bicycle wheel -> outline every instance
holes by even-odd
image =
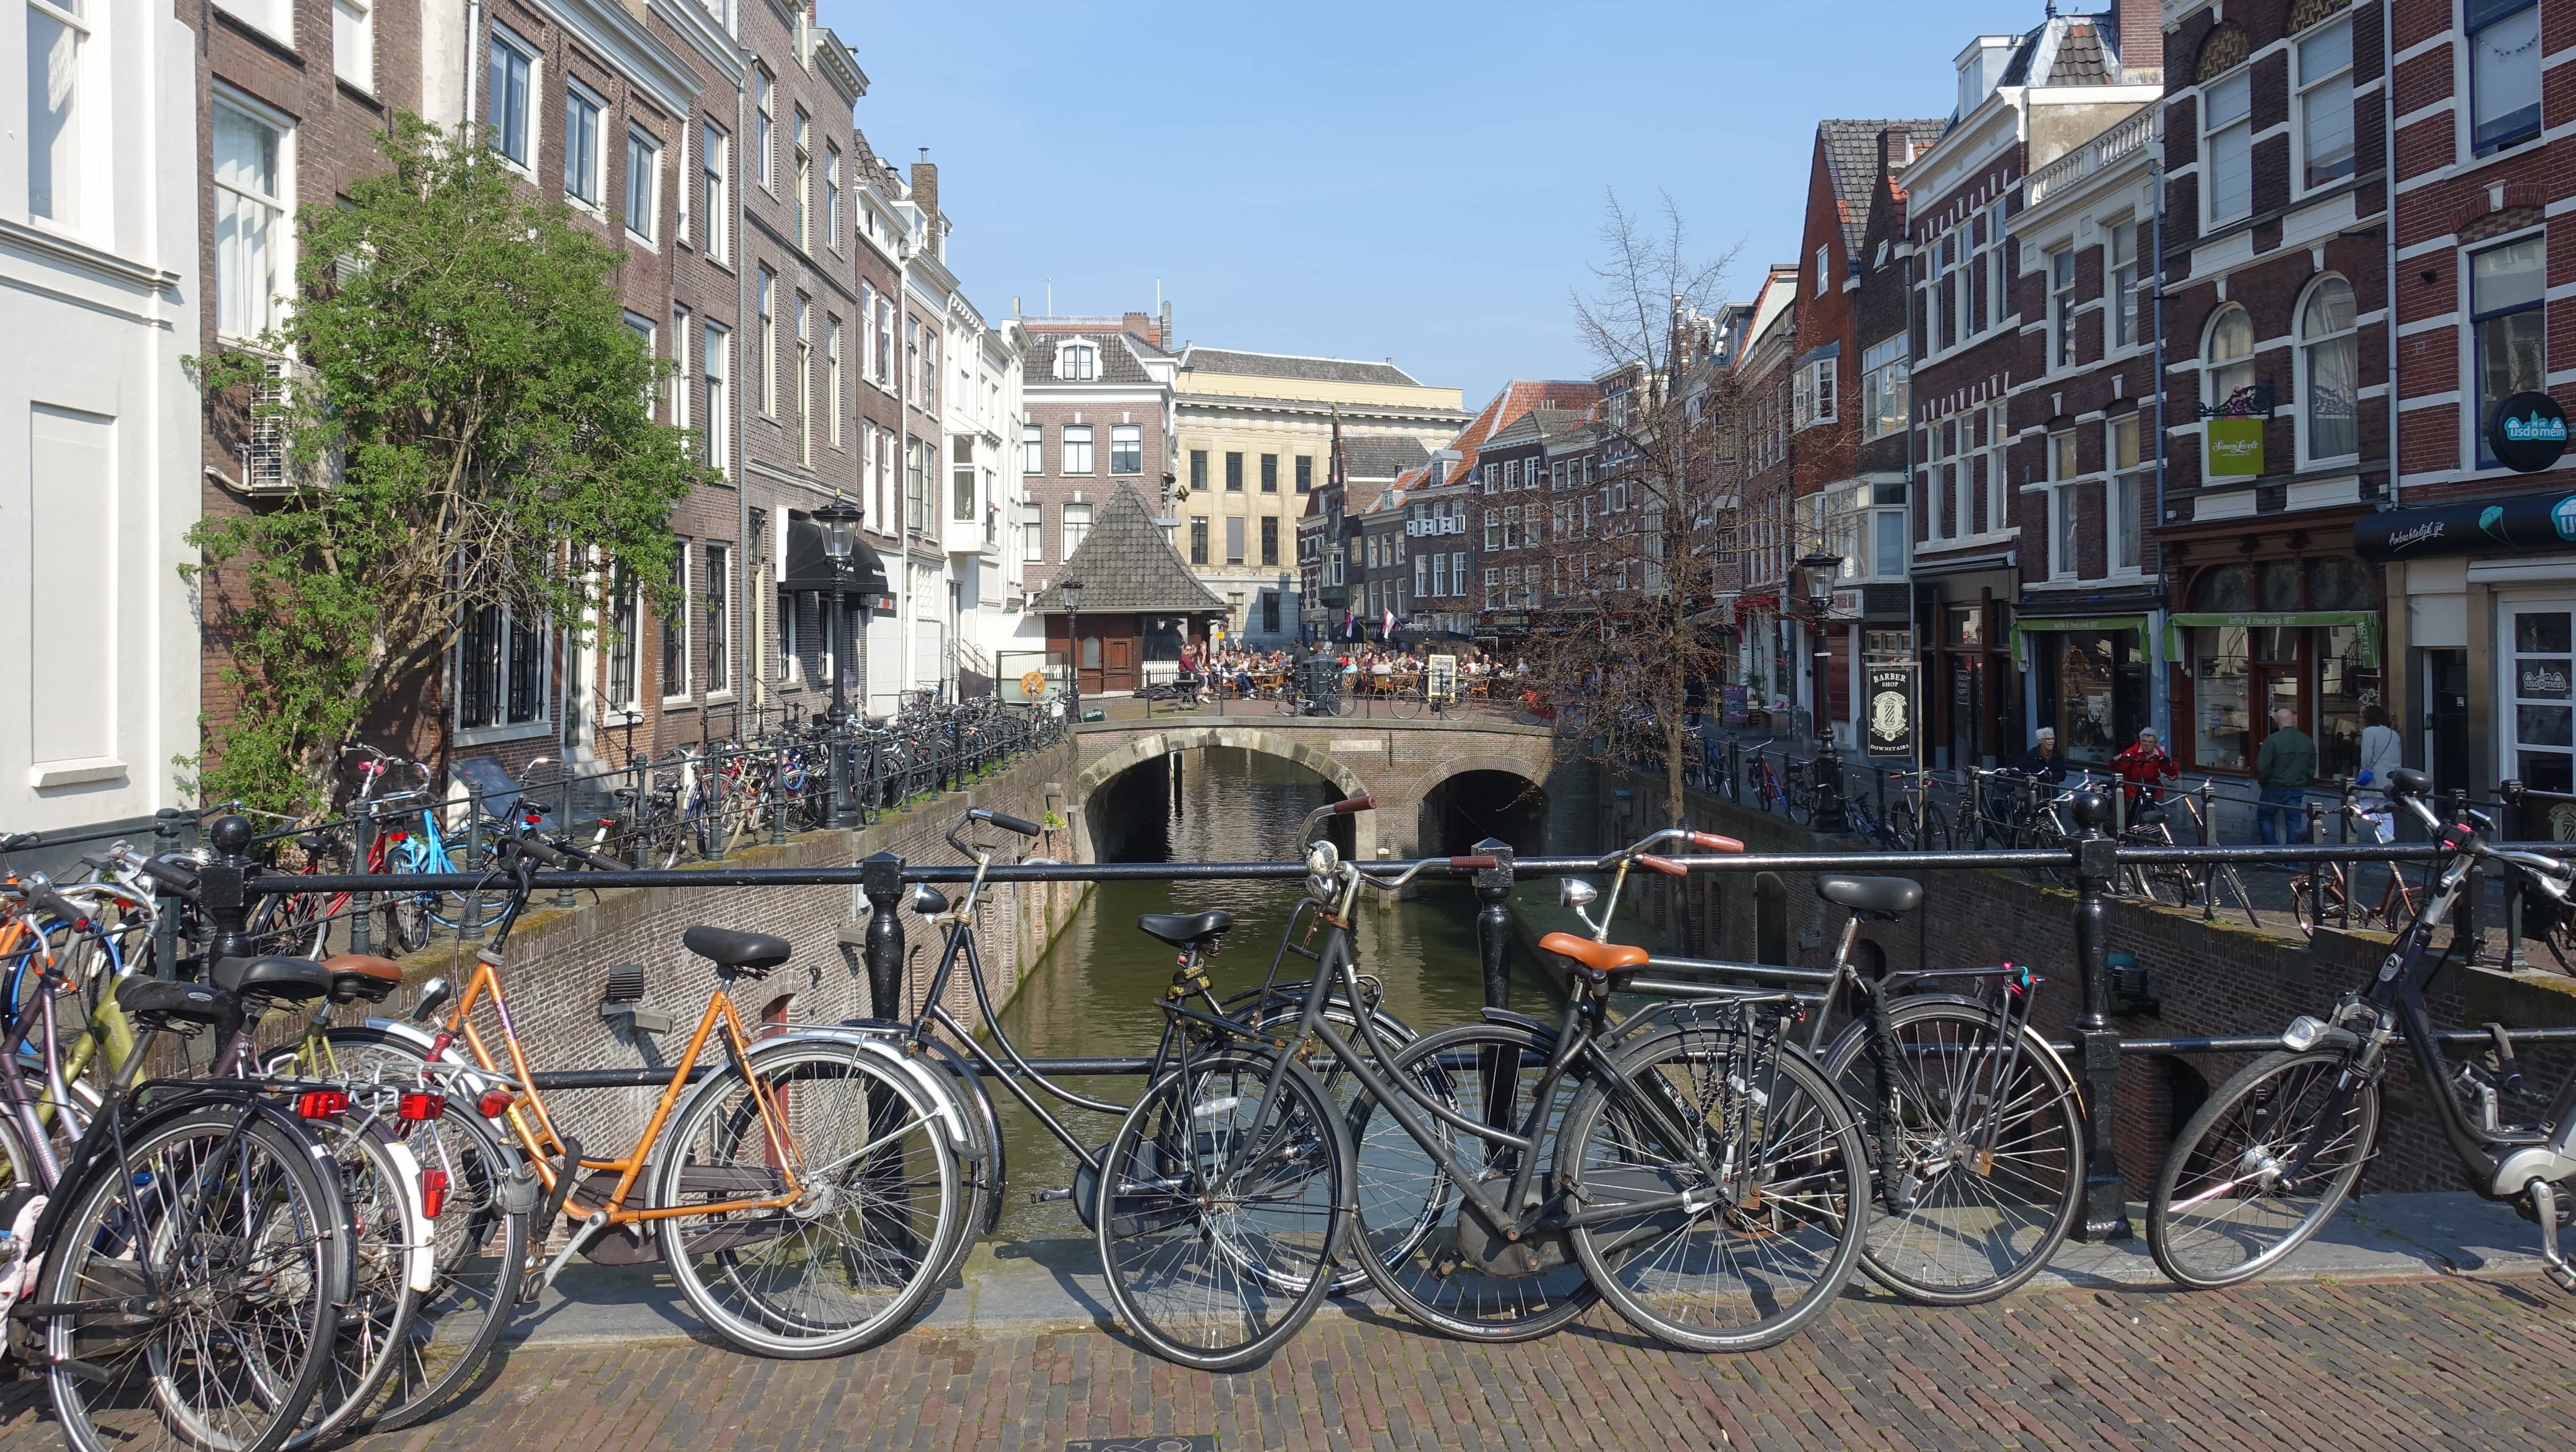
[[[1913,807],[1902,797],[1889,803],[1884,829],[1885,839],[1890,845],[1890,850],[1905,851],[1916,850],[1918,845],[1918,823]]]
[[[1542,1335],[1578,1317],[1599,1298],[1562,1234],[1546,1235],[1527,1247],[1512,1244],[1485,1224],[1440,1161],[1373,1096],[1362,1095],[1350,1111],[1357,1166],[1355,1181],[1357,1255],[1369,1278],[1396,1307],[1431,1328],[1461,1339],[1505,1343]],[[1459,1026],[1423,1037],[1397,1054],[1388,1078],[1421,1091],[1426,1099],[1488,1125],[1516,1134],[1533,1114],[1555,1037],[1518,1025],[1482,1023]],[[1447,1156],[1480,1167],[1479,1184],[1500,1196],[1526,1153],[1550,1165],[1556,1124],[1561,1123],[1576,1081],[1560,1077],[1550,1082],[1546,1134],[1526,1152],[1484,1140],[1418,1110]],[[1532,1180],[1532,1196],[1544,1203],[1554,1188],[1551,1177],[1543,1173]]]
[[[2288,880],[2292,914],[2303,936],[2314,939],[2320,917],[2330,921],[2338,917],[2344,894],[2344,885],[2340,874],[2330,868],[2320,884],[2307,873],[2294,873]]]
[[[1893,1002],[1882,1014],[1895,1074],[1883,1097],[1880,1066],[1863,1025],[1842,1035],[1825,1068],[1861,1119],[1880,1191],[1870,1219],[1861,1265],[1872,1278],[1899,1294],[1934,1304],[1967,1305],[2003,1296],[2037,1274],[2071,1232],[2084,1200],[2086,1154],[2076,1087],[2060,1061],[2025,1027],[2014,1044],[1999,1013],[1964,1001],[1928,998]],[[1889,1115],[1892,1134],[1882,1133],[1881,1113]]]
[[[2266,1054],[2229,1079],[2187,1122],[2163,1162],[2149,1205],[2147,1235],[2158,1265],[2177,1283],[2200,1290],[2238,1284],[2272,1268],[2322,1228],[2347,1195],[2373,1151],[2380,1114],[2380,1089],[2376,1080],[2345,1085],[2346,1056],[2334,1050]]]
[[[1927,803],[1923,810],[1923,841],[1930,851],[1952,851],[1954,841],[1947,813],[1937,804]]]
[[[1331,701],[1332,713],[1338,717],[1347,718],[1353,715],[1357,709],[1358,701],[1355,691],[1347,691],[1336,692]]]
[[[661,1220],[662,1253],[692,1306],[713,1330],[747,1352],[792,1360],[839,1355],[897,1332],[935,1289],[952,1235],[965,1233],[957,1165],[938,1123],[943,1109],[911,1080],[841,1042],[786,1040],[751,1059],[756,1082],[729,1067],[694,1096],[658,1149],[650,1202],[657,1209],[706,1206],[705,1213]],[[790,1173],[801,1198],[780,1209],[745,1209],[740,1203],[788,1194]],[[775,1105],[788,1149],[780,1153],[761,1105]]]
[[[1312,980],[1280,982],[1233,995],[1219,1006],[1227,1018],[1250,1019],[1256,1028],[1277,1038],[1295,1038],[1300,1030],[1304,1000]],[[1357,1078],[1340,1059],[1318,1043],[1304,1060],[1351,1127],[1354,1144],[1358,1142],[1358,1119],[1362,1090]],[[1335,992],[1326,998],[1321,1016],[1355,1046],[1365,1051],[1366,1041],[1359,1032],[1359,1016],[1348,998]],[[1379,1042],[1399,1053],[1418,1037],[1410,1027],[1381,1007],[1369,1010],[1371,1028]],[[1371,1282],[1364,1268],[1350,1263],[1334,1276],[1334,1294],[1354,1294]],[[1375,1066],[1382,1075],[1393,1072],[1393,1065],[1381,1062]]]
[[[344,1206],[304,1136],[239,1106],[189,1111],[134,1136],[122,1164],[112,1157],[94,1163],[69,1191],[72,1203],[49,1246],[35,1300],[68,1309],[37,1320],[54,1411],[74,1452],[204,1452],[275,1452],[302,1423],[330,1360],[351,1278]],[[148,1315],[129,1314],[130,1299],[157,1287],[162,1310]]]
[[[1418,689],[1397,690],[1390,699],[1391,710],[1398,719],[1415,719],[1420,715],[1426,705],[1426,696]]]
[[[361,1117],[345,1116],[340,1120],[308,1123],[338,1172],[353,1262],[353,1274],[323,1373],[302,1425],[283,1445],[289,1449],[311,1446],[354,1426],[378,1397],[409,1338],[422,1292],[413,1285],[412,1249],[429,1230],[417,1202],[419,1167],[407,1151],[397,1154],[385,1134]]]
[[[1127,1326],[1159,1356],[1202,1371],[1227,1371],[1260,1361],[1300,1330],[1331,1289],[1330,1257],[1341,1236],[1352,1150],[1345,1121],[1311,1071],[1294,1060],[1228,1050],[1193,1060],[1152,1084],[1123,1120],[1104,1160],[1093,1221],[1108,1290]]]
[[[1860,1134],[1837,1091],[1803,1056],[1780,1045],[1777,1027],[1749,1031],[1729,1014],[1656,1036],[1623,1060],[1616,1083],[1591,1079],[1575,1097],[1559,1139],[1559,1182],[1569,1200],[1596,1214],[1626,1202],[1649,1202],[1654,1208],[1579,1225],[1569,1232],[1582,1266],[1603,1295],[1637,1328],[1674,1346],[1699,1351],[1748,1350],[1774,1344],[1828,1311],[1853,1272],[1864,1238],[1867,1161]]]
[[[1814,821],[1816,801],[1816,789],[1812,783],[1801,777],[1789,782],[1785,792],[1787,814],[1792,821],[1801,825],[1811,825]]]
[[[262,899],[253,911],[247,928],[262,954],[309,957],[321,957],[329,923],[320,917],[316,895],[307,893],[271,895]]]

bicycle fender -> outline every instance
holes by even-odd
[[[478,1065],[452,1044],[436,1057],[438,1063],[460,1067],[466,1072],[447,1077],[460,1088],[449,1096],[474,1099],[487,1089],[501,1086],[483,1076]],[[431,1059],[435,1035],[409,1020],[368,1017],[362,1021],[362,1026],[384,1032],[415,1047],[424,1061]]]
[[[384,1144],[401,1177],[399,1192],[409,1232],[406,1238],[408,1283],[414,1291],[427,1295],[436,1288],[435,1223],[428,1218],[421,1196],[421,1169],[418,1159],[407,1146],[389,1138]]]
[[[1557,1029],[1533,1017],[1502,1008],[1487,1006],[1481,1010],[1482,1019],[1487,1022],[1528,1029],[1543,1035],[1553,1041]]]
[[[844,1047],[915,1085],[930,1106],[953,1154],[971,1153],[972,1143],[953,1093],[925,1066],[896,1049],[884,1036],[864,1032],[827,1029],[799,1029],[757,1042],[746,1056],[755,1067],[762,1059],[787,1050],[822,1043]],[[671,1120],[678,1121],[710,1087],[721,1081],[721,1074],[711,1074],[699,1081],[672,1111]]]
[[[953,1047],[933,1038],[927,1045],[954,1082],[968,1087],[972,1093],[972,1112],[978,1115],[990,1156],[988,1179],[993,1191],[988,1198],[987,1222],[979,1233],[989,1235],[997,1231],[1007,1179],[1007,1156],[994,1101],[978,1069]]]
[[[2052,1043],[2036,1029],[2030,1029],[2028,1042],[2052,1061],[2072,1087],[2079,1118],[2089,1125],[2089,1115],[2085,1106],[2086,1085],[2083,1077],[2074,1071]],[[1889,1000],[1892,1006],[1931,1001],[1991,1014],[1994,1007],[1960,995],[1950,994],[1905,994]],[[1829,1062],[1837,1056],[1845,1039],[1863,1031],[1863,1025],[1856,1019],[1835,1036],[1818,1057],[1820,1062]]]

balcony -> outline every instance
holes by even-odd
[[[2151,105],[2029,175],[2025,181],[2025,207],[2039,206],[2051,193],[2060,191],[2114,165],[2146,147],[2156,137],[2159,107]]]

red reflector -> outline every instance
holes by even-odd
[[[421,1172],[420,1187],[424,1212],[427,1217],[434,1220],[440,1217],[448,1189],[449,1179],[447,1172],[440,1169],[426,1169]]]
[[[350,1101],[347,1092],[336,1090],[317,1090],[300,1094],[296,1101],[296,1112],[301,1118],[312,1119],[334,1118],[346,1112]]]
[[[399,1118],[408,1121],[433,1121],[443,1118],[446,1103],[444,1095],[422,1091],[414,1091],[401,1094],[398,1106]]]
[[[509,1110],[514,1102],[513,1096],[506,1090],[496,1088],[488,1091],[481,1096],[477,1104],[478,1113],[487,1118],[498,1118]]]

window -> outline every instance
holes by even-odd
[[[728,547],[711,543],[705,546],[706,572],[705,607],[707,627],[705,687],[710,695],[726,692],[732,688],[729,657],[730,631],[730,551]]]
[[[2252,205],[2250,72],[2241,69],[2204,89],[2201,99],[2207,221],[2214,225],[2249,214]]]
[[[1894,500],[1900,507],[1875,509],[1875,574],[1882,579],[1902,579],[1906,573],[1907,515],[1903,507],[1904,489],[1902,484],[1877,486],[1883,502],[1888,491],[1893,491]]]
[[[339,79],[365,91],[373,91],[374,43],[372,23],[373,7],[369,0],[334,0],[333,51],[334,72]]]
[[[1313,457],[1299,454],[1295,459],[1294,480],[1294,489],[1296,493],[1302,494],[1311,493],[1313,482]]]
[[[579,88],[566,88],[563,185],[567,198],[594,211],[600,206],[603,189],[600,176],[600,130],[603,104]]]
[[[2300,381],[2306,457],[2312,461],[2358,455],[2358,356],[2353,289],[2344,278],[2329,275],[2314,284],[2300,313]]]
[[[2465,0],[2464,21],[2469,35],[2472,148],[2481,153],[2537,134],[2541,128],[2541,38],[2537,0]]]
[[[2111,225],[2106,249],[2106,275],[2109,288],[2110,347],[2131,347],[2141,341],[2139,326],[2140,303],[2139,288],[2138,230],[2135,221],[2124,220]]]
[[[1987,452],[1984,462],[1986,489],[1986,530],[1998,532],[2011,528],[2013,523],[2008,480],[2007,451],[2012,434],[2007,419],[2007,407],[2001,403],[1988,408],[1986,419]]]
[[[1189,487],[1193,492],[1204,493],[1208,487],[1208,453],[1204,450],[1191,450],[1189,458]]]
[[[825,151],[823,220],[827,245],[837,252],[841,247],[842,230],[841,215],[841,154],[837,145],[826,142]]]
[[[1798,426],[1832,423],[1838,420],[1838,358],[1828,357],[1814,362],[1799,371],[1797,382],[1800,392]]]
[[[1022,505],[1023,531],[1023,559],[1030,563],[1043,563],[1045,558],[1044,543],[1044,512],[1041,504],[1031,501]]]
[[[976,517],[978,500],[977,479],[974,463],[974,442],[971,436],[959,435],[952,438],[952,522],[971,523]]]
[[[704,252],[709,259],[721,262],[728,257],[727,205],[726,198],[729,169],[729,135],[712,124],[703,129],[701,146]]]
[[[1060,349],[1058,376],[1062,381],[1083,382],[1095,381],[1098,367],[1096,346],[1088,344],[1066,344]]]
[[[690,127],[684,122],[677,132],[679,152],[675,174],[678,184],[675,189],[675,239],[682,243],[690,243],[693,237],[693,218],[690,183],[692,175],[689,159]]]
[[[730,456],[730,420],[729,397],[730,369],[730,334],[724,327],[709,323],[704,328],[704,371],[707,401],[704,435],[707,444],[706,465],[720,474],[728,472]]]
[[[282,160],[287,134],[283,128],[218,98],[213,105],[218,313],[218,333],[234,337],[256,337],[276,325],[284,249],[289,242]]]
[[[27,12],[28,81],[28,205],[31,215],[69,226],[81,225],[85,141],[81,127],[83,72],[92,34],[81,13],[82,0],[29,0]]]
[[[796,358],[797,417],[799,433],[798,456],[800,465],[810,466],[812,461],[812,354],[810,324],[810,300],[801,292],[796,296],[794,317]]]
[[[1239,452],[1228,452],[1225,457],[1226,488],[1228,492],[1242,492],[1244,487],[1244,455]]]
[[[927,533],[930,522],[930,504],[927,471],[927,454],[923,442],[917,437],[907,434],[905,441],[905,517],[907,529],[915,533]]]
[[[1279,519],[1274,516],[1265,516],[1260,521],[1260,564],[1273,567],[1279,563]]]
[[[2299,94],[2295,109],[2299,121],[2302,186],[2312,190],[2352,176],[2355,168],[2353,88],[2353,41],[2351,21],[2345,20],[2325,28],[2297,44],[2296,66]]]
[[[1260,489],[1263,493],[1274,494],[1278,492],[1279,475],[1278,466],[1279,458],[1276,454],[1265,453],[1260,456]]]
[[[1209,563],[1209,519],[1205,516],[1193,516],[1190,525],[1190,564],[1203,567]]]
[[[692,590],[689,562],[690,545],[682,540],[676,547],[673,584],[678,599],[676,608],[664,616],[662,624],[661,690],[665,699],[684,698],[690,694],[689,675],[689,618]]]
[[[826,337],[827,381],[830,401],[828,407],[828,443],[836,450],[844,447],[843,422],[843,408],[845,392],[843,362],[842,323],[838,316],[827,314]]]
[[[1430,595],[1437,597],[1446,597],[1449,593],[1448,556],[1436,553],[1429,556],[1430,574]]]
[[[1043,474],[1044,427],[1040,424],[1025,424],[1023,428],[1023,474]]]
[[[799,248],[810,252],[812,248],[812,216],[810,123],[807,115],[801,107],[794,111],[792,118],[793,173],[792,179],[795,232]]]
[[[2050,284],[2051,352],[2051,369],[2069,368],[2075,365],[2075,255],[2071,249],[2058,249],[2047,254]]]
[[[1087,475],[1093,473],[1093,430],[1091,425],[1068,424],[1061,428],[1061,473]]]
[[[627,231],[637,239],[649,244],[654,240],[658,198],[660,147],[651,137],[639,131],[630,131],[627,147],[624,214]]]
[[[689,389],[691,369],[690,311],[684,306],[675,305],[673,312],[673,330],[670,341],[671,355],[673,362],[671,423],[676,429],[689,429],[691,416]]]
[[[1449,593],[1454,597],[1466,595],[1469,576],[1466,551],[1458,551],[1450,554]]]
[[[2111,574],[2138,574],[2142,569],[2142,508],[2150,482],[2140,451],[2139,414],[2133,411],[2111,418],[2106,425],[2106,455],[2112,475],[2106,509],[2106,547]]]
[[[1505,492],[1516,492],[1521,486],[1521,460],[1509,460],[1504,463],[1501,489]]]
[[[915,402],[924,410],[935,410],[937,406],[937,336],[934,328],[923,328],[920,333],[919,356],[920,387]],[[915,324],[918,320],[907,318],[908,325]]]
[[[777,417],[777,396],[774,363],[777,348],[774,312],[777,275],[764,264],[757,268],[756,303],[758,328],[756,373],[755,380],[761,412],[771,418]]]
[[[2213,407],[2226,403],[2240,388],[2250,387],[2255,381],[2253,354],[2253,327],[2250,316],[2243,307],[2231,304],[2221,309],[2211,323],[2204,355],[2204,402]]]
[[[1498,551],[1503,548],[1502,537],[1502,510],[1488,507],[1484,512],[1484,549],[1489,552]]]
[[[2479,467],[2492,467],[2497,463],[2487,445],[2485,423],[2499,402],[2517,392],[2542,390],[2545,386],[2544,277],[2544,241],[2538,235],[2474,254],[2471,260],[2471,313],[2474,332],[2476,400],[2470,431],[2476,435]]]
[[[526,171],[533,169],[529,116],[533,87],[534,60],[531,53],[496,31],[492,40],[489,68],[489,91],[485,120],[492,145],[509,161]]]
[[[1816,250],[1814,256],[1814,277],[1813,290],[1815,295],[1822,296],[1826,291],[1829,283],[1830,253],[1829,245],[1820,245]]]
[[[293,30],[293,6],[289,0],[220,0],[222,7],[251,25],[291,47],[294,43]]]
[[[2073,579],[2079,574],[2077,556],[2078,486],[2072,482],[2079,473],[2077,435],[2072,429],[2049,435],[2049,461],[2050,575],[2056,579]]]
[[[757,168],[757,178],[761,186],[776,195],[775,144],[775,81],[764,68],[754,66],[753,87],[755,100],[753,165]]]
[[[1142,426],[1133,424],[1111,425],[1112,445],[1111,473],[1121,475],[1142,474]]]
[[[877,298],[876,313],[876,355],[874,377],[880,385],[891,385],[894,354],[893,309],[891,297],[881,295]]]
[[[526,725],[545,719],[548,690],[545,667],[549,656],[543,631],[518,620],[507,607],[495,604],[469,609],[461,625],[458,648],[457,726],[464,730]]]
[[[622,569],[613,574],[608,588],[607,619],[605,703],[612,711],[633,712],[639,704],[637,628],[640,620],[638,594]]]
[[[1227,516],[1225,523],[1226,564],[1241,565],[1245,560],[1246,527],[1244,516]]]
[[[1863,356],[1862,430],[1864,439],[1875,439],[1904,430],[1907,422],[1907,338],[1901,333],[1867,349]]]

